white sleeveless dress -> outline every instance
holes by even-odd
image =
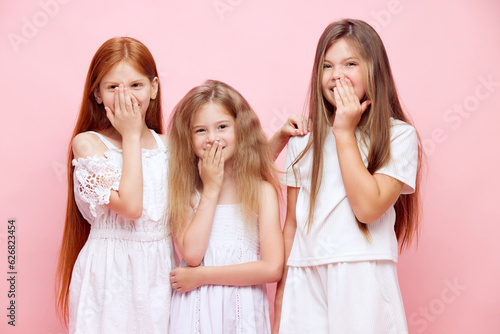
[[[165,220],[167,180],[167,149],[157,134],[151,130],[159,148],[151,150],[142,149],[143,181],[143,215],[135,221],[124,219],[104,205],[109,203],[110,189],[118,190],[123,164],[122,150],[118,149],[103,136],[96,133],[108,148],[103,157],[92,157],[73,160],[74,172],[74,192],[76,202],[81,213],[91,226],[90,236],[79,254],[73,270],[69,296],[69,333],[163,333],[168,333],[171,289],[168,275],[174,264],[172,241],[168,235]]]
[[[265,283],[251,286],[239,287],[231,286],[205,285],[186,293],[173,292],[171,307],[171,315],[170,334],[220,334],[238,333],[266,334],[270,332],[269,307]],[[238,264],[260,260],[259,239],[257,223],[253,229],[246,228],[239,205],[217,205],[209,241],[202,265],[209,266],[220,266]],[[181,266],[185,266],[186,262],[182,261]]]

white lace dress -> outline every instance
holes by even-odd
[[[265,334],[270,333],[269,306],[265,284],[241,287],[210,285],[203,286],[186,293],[179,293],[173,292],[171,307],[171,315],[170,334],[176,334],[225,334],[242,333]],[[246,228],[238,205],[217,205],[210,237],[202,265],[209,266],[219,266],[237,264],[260,260],[259,240],[257,223],[253,229]],[[187,265],[183,261],[181,266]]]
[[[74,170],[74,190],[76,202],[83,216],[91,226],[90,237],[79,254],[73,270],[69,296],[69,333],[135,333],[168,333],[171,290],[169,279],[169,273],[174,263],[172,242],[168,235],[164,218],[166,207],[166,193],[167,149],[157,134],[152,131],[158,145],[158,149],[148,150],[142,149],[143,175],[143,216],[135,221],[124,219],[105,206],[109,201],[110,189],[118,190],[123,162],[121,150],[117,148],[104,137],[96,133],[108,148],[103,157],[95,157],[73,160]]]

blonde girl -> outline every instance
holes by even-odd
[[[79,114],[68,154],[68,204],[57,275],[57,305],[61,318],[68,324],[70,333],[168,333],[171,290],[168,274],[172,267],[173,247],[165,224],[167,159],[166,150],[166,136],[162,134],[162,118],[160,84],[155,63],[150,51],[139,41],[126,37],[108,39],[97,51],[89,67]]]
[[[270,323],[265,283],[276,282],[281,276],[283,265],[283,242],[279,219],[277,192],[278,184],[270,151],[258,118],[244,98],[233,88],[219,81],[208,81],[203,85],[193,88],[176,106],[170,124],[169,192],[168,211],[170,227],[183,259],[181,267],[171,271],[171,281],[174,291],[172,299],[170,333],[270,333]]]
[[[416,238],[418,229],[418,194],[420,175],[421,150],[417,133],[402,109],[397,94],[387,55],[381,39],[371,26],[362,21],[349,19],[329,24],[318,42],[310,86],[309,114],[312,124],[311,134],[293,138],[289,141],[286,164],[287,172],[284,182],[287,186],[287,213],[284,229],[286,267],[276,295],[276,312],[274,332],[287,333],[408,333],[397,277],[396,264],[399,249],[405,249]]]

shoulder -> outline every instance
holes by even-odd
[[[268,192],[272,191],[275,192],[275,189],[271,183],[267,181],[260,181],[260,187],[262,191]]]
[[[289,141],[289,145],[304,146],[307,144],[311,135],[311,133],[307,133],[306,135],[301,136],[297,136],[291,137]]]
[[[151,133],[156,137],[157,136],[161,141],[166,148],[168,148],[167,144],[168,140],[168,135],[166,134],[162,134],[157,132],[153,129],[150,128]]]
[[[401,120],[399,120],[391,118],[390,120],[391,124],[391,134],[403,133],[407,132],[408,133],[416,133],[416,129],[411,125]]]
[[[270,182],[264,181],[260,181],[260,185],[261,199],[262,201],[267,202],[271,200],[272,199],[277,199],[277,190]]]
[[[403,121],[391,118],[391,141],[392,141],[400,139],[408,139],[414,141],[418,141],[418,138],[416,129],[411,125]]]
[[[105,145],[95,133],[88,132],[84,132],[77,135],[73,138],[72,143],[72,148],[73,154],[75,159],[91,157],[96,155],[101,157],[107,149]]]
[[[158,134],[158,135],[162,141],[166,148],[167,147],[168,149],[168,135],[166,134]]]
[[[289,152],[291,152],[289,154],[297,155],[304,150],[308,143],[311,135],[311,133],[309,133],[303,136],[297,136],[290,138],[288,143],[287,150]]]
[[[259,223],[263,223],[268,222],[270,217],[274,217],[275,215],[279,215],[279,207],[278,196],[277,191],[272,184],[266,181],[260,181],[259,212],[258,210]]]

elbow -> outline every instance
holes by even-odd
[[[135,209],[130,208],[120,213],[118,213],[119,215],[128,220],[137,220],[142,217],[142,205],[141,208]]]
[[[372,218],[374,217],[366,216],[357,216],[355,217],[359,220],[358,221],[364,224],[368,225],[376,221],[377,219]]]
[[[125,214],[126,217],[125,218],[132,220],[136,220],[142,217],[143,209],[142,205],[139,205],[135,207],[130,207]]]
[[[131,218],[129,219],[133,220],[137,220],[141,218],[142,216],[142,210],[138,210],[140,211],[135,211],[131,214]]]
[[[272,275],[272,282],[279,282],[283,276],[283,266],[279,266],[281,267],[279,269],[274,271]]]
[[[197,267],[201,264],[201,260],[188,258],[184,258],[184,260],[188,266],[193,267]]]
[[[382,214],[377,206],[369,201],[355,201],[351,199],[349,201],[353,212],[357,220],[362,223],[368,225],[376,221],[380,218]]]
[[[113,197],[110,197],[109,203],[106,206],[120,216],[128,220],[136,220],[142,217],[143,211],[142,197],[140,201],[138,200],[131,201],[129,200],[124,200],[116,196]]]
[[[269,269],[269,282],[267,283],[272,283],[280,281],[282,277],[283,271],[283,265],[282,263],[271,266]]]
[[[200,266],[204,258],[206,250],[206,246],[204,247],[201,245],[199,240],[186,240],[186,234],[181,237],[176,239],[176,242],[180,251],[183,260],[188,266],[192,267],[196,267]]]
[[[203,258],[203,256],[199,256],[198,254],[189,254],[189,253],[183,255],[183,259],[186,263],[188,265],[192,267],[196,267],[200,265]]]
[[[354,213],[359,222],[363,223],[368,225],[374,222],[378,221],[382,214],[374,210],[368,210],[364,209],[366,210],[360,210],[354,211]]]

